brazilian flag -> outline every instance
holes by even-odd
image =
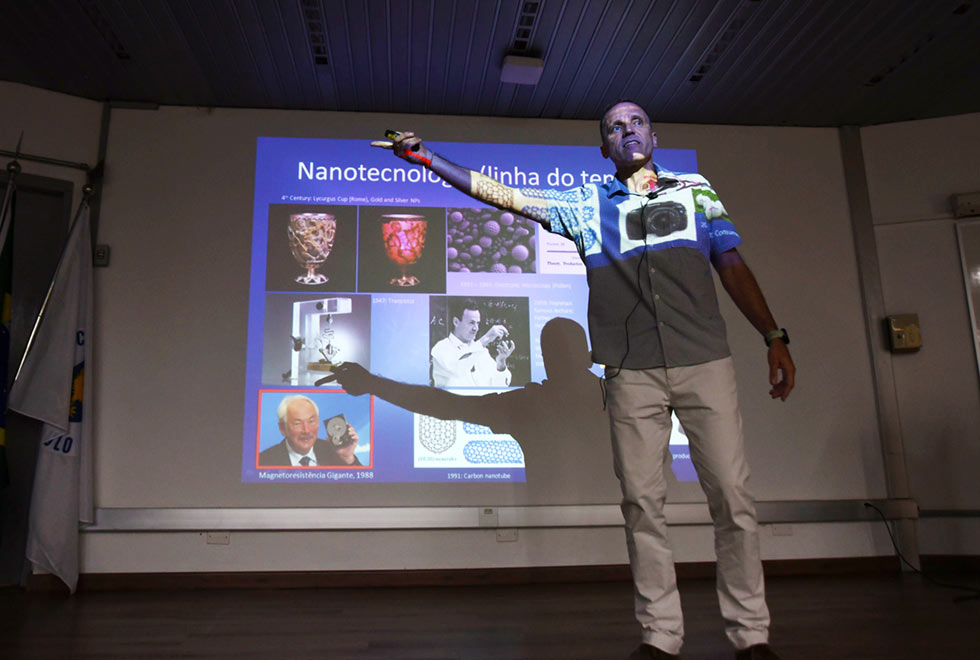
[[[11,306],[12,254],[13,233],[12,229],[13,207],[13,182],[9,181],[0,206],[0,225],[5,218],[10,221],[3,246],[0,252],[0,490],[9,485],[9,473],[6,449],[6,429],[9,365]],[[5,210],[9,218],[2,217]]]

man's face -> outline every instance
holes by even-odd
[[[478,331],[481,318],[480,311],[467,309],[463,311],[462,318],[453,318],[454,327],[453,334],[462,341],[468,343],[473,341],[476,337]]]
[[[296,453],[303,454],[308,453],[315,443],[319,429],[319,421],[316,409],[309,401],[299,400],[291,403],[287,408],[285,420],[279,423],[280,430],[290,446]]]
[[[601,149],[603,156],[610,159],[617,165],[642,164],[650,160],[653,150],[657,145],[657,139],[645,110],[632,103],[626,102],[613,106],[602,119],[602,144]]]

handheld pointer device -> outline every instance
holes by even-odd
[[[400,136],[400,133],[391,129],[386,129],[384,134],[387,139],[394,140]],[[421,145],[420,144],[416,144],[411,147],[411,151],[418,151]]]

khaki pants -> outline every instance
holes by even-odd
[[[635,614],[642,627],[643,641],[670,653],[679,653],[683,638],[683,618],[663,509],[666,497],[665,459],[671,427],[671,409],[675,412],[688,437],[692,457],[714,523],[717,564],[717,592],[728,638],[739,649],[768,641],[769,615],[765,600],[754,500],[745,487],[750,472],[745,459],[733,364],[731,357],[699,365],[633,370],[607,368],[607,391],[615,469],[623,491],[622,510],[626,524],[627,543],[635,590]]]

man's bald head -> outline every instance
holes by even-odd
[[[605,107],[600,118],[599,131],[600,129],[600,137],[604,138],[606,131],[606,119],[609,113],[616,107],[622,104],[631,104],[641,108],[643,107],[631,99],[622,98],[613,102]]]
[[[603,157],[608,158],[616,165],[618,176],[629,176],[639,168],[649,168],[653,151],[657,146],[657,138],[647,113],[637,103],[630,101],[620,101],[613,105],[604,115],[600,124],[602,138],[601,149]]]

